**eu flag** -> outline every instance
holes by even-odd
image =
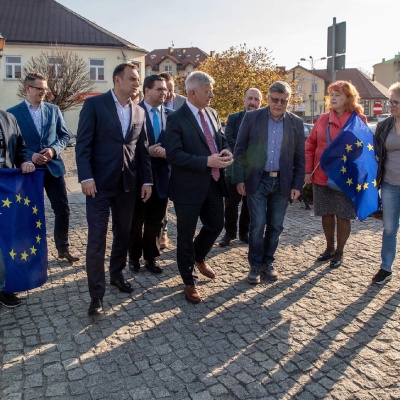
[[[371,131],[355,111],[354,111],[338,135],[325,150],[320,159],[320,164],[322,169],[354,204],[357,216],[361,221],[379,209],[379,197],[376,178],[378,163],[378,155],[374,136]]]
[[[26,291],[40,286],[47,281],[47,248],[44,206],[44,194],[43,190],[44,170],[37,170],[33,173],[22,174],[21,169],[13,169],[1,168],[0,173],[0,245],[5,263],[6,275],[6,284],[5,291],[10,292]]]

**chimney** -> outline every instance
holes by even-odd
[[[210,57],[214,57],[215,53],[215,51],[210,51]]]
[[[375,79],[375,74],[372,74],[372,80],[374,83]]]
[[[171,53],[175,50],[174,49],[173,47],[169,47],[168,49],[169,53]]]

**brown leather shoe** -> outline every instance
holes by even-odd
[[[78,261],[79,261],[79,257],[75,256],[77,255],[73,255],[68,251],[64,251],[66,252],[59,252],[58,254],[58,258],[63,259],[67,259],[68,262],[72,263]]]
[[[200,303],[202,300],[199,293],[194,285],[184,285],[184,289],[185,297],[186,300],[191,303],[196,304]]]
[[[211,279],[214,279],[216,275],[215,273],[210,266],[209,266],[204,262],[195,262],[196,267],[199,269],[200,273],[207,277]]]

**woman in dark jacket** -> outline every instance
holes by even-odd
[[[391,279],[392,275],[392,265],[396,256],[397,240],[397,233],[399,228],[400,210],[400,82],[397,82],[389,88],[390,95],[389,104],[391,116],[377,125],[375,136],[377,141],[379,152],[379,163],[377,177],[378,186],[381,187],[381,192],[384,228],[382,238],[381,261],[380,269],[372,279],[372,283],[382,285]]]

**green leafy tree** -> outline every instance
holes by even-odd
[[[82,105],[82,101],[85,93],[94,91],[95,87],[93,82],[90,78],[87,62],[72,51],[58,47],[52,47],[51,49],[43,51],[37,57],[33,57],[24,65],[24,69],[18,89],[18,95],[21,99],[25,97],[25,88],[23,82],[28,72],[35,72],[40,73],[46,77],[49,90],[45,99],[46,101],[59,106],[61,111],[65,111],[75,109]]]

